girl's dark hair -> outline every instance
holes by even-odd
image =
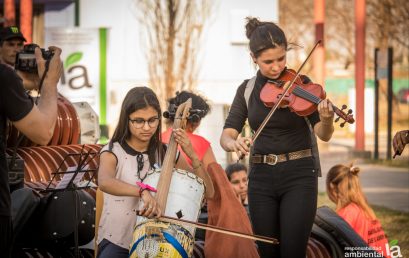
[[[199,110],[201,111],[193,114],[192,114],[188,117],[188,121],[190,122],[194,122],[203,118],[210,112],[210,105],[208,104],[206,99],[198,94],[193,93],[193,92],[186,91],[182,91],[180,92],[176,92],[176,96],[172,98],[168,99],[168,110],[167,110],[169,114],[172,114],[176,112],[177,106],[185,102],[190,98],[192,99],[192,109],[195,110]],[[172,122],[174,122],[174,115],[170,115],[168,119]]]
[[[156,95],[150,88],[146,87],[134,87],[128,92],[123,101],[120,114],[118,123],[111,140],[110,143],[117,142],[122,143],[132,135],[129,129],[129,119],[130,114],[138,110],[150,107],[154,108],[158,112],[159,122],[158,128],[150,140],[148,147],[148,153],[149,159],[151,166],[158,162],[156,159],[157,157],[162,161],[164,154],[164,150],[162,145],[161,134],[161,110],[160,106],[159,101]]]
[[[262,51],[271,48],[275,48],[280,46],[287,50],[288,45],[286,37],[284,32],[279,26],[272,22],[261,22],[258,18],[246,17],[247,23],[245,27],[246,29],[246,35],[249,40],[249,46],[250,50],[256,58],[260,55]]]
[[[231,175],[236,172],[242,171],[243,170],[247,172],[247,168],[244,164],[238,163],[232,163],[226,167],[225,171],[229,180],[231,180]]]

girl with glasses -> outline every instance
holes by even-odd
[[[135,87],[128,92],[122,104],[119,122],[109,143],[101,150],[98,177],[99,188],[103,192],[104,200],[97,238],[98,248],[98,257],[128,257],[134,227],[136,219],[134,210],[138,207],[139,197],[144,201],[144,209],[140,215],[151,218],[160,217],[163,211],[151,194],[149,189],[138,183],[145,179],[149,170],[160,167],[166,152],[166,147],[161,140],[161,110],[159,102],[154,92],[146,87]],[[211,197],[213,189],[209,176],[205,173],[197,156],[193,150],[192,146],[184,130],[179,129],[175,131],[175,139],[191,160],[193,168],[193,172],[204,180],[206,187],[206,197]],[[176,163],[177,168],[192,171],[185,158],[181,156]]]

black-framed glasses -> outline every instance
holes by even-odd
[[[144,127],[145,123],[147,123],[148,124],[150,128],[152,128],[156,127],[159,123],[159,118],[157,117],[153,117],[146,120],[142,118],[130,119],[129,120],[136,129],[140,129],[140,128]]]

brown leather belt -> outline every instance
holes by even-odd
[[[292,152],[285,154],[278,154],[280,155],[272,154],[263,155],[257,154],[253,155],[251,158],[252,163],[261,163],[270,165],[274,165],[279,162],[284,162],[290,160],[294,160],[312,156],[312,152],[311,149],[307,149],[303,150]]]

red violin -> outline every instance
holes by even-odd
[[[293,112],[300,116],[307,116],[311,114],[316,110],[319,103],[326,98],[326,94],[322,86],[311,82],[305,83],[302,80],[300,76],[294,77],[298,74],[294,70],[290,69],[286,69],[280,76],[279,78],[273,81],[268,80],[266,84],[263,87],[260,93],[260,98],[267,107],[273,107],[281,97],[282,97],[279,107],[287,106]],[[332,103],[333,108],[338,117],[335,121],[336,122],[341,118],[345,121],[339,126],[343,127],[346,122],[351,124],[355,122],[350,108],[346,114],[343,110],[348,107],[344,104],[341,109],[338,108]],[[288,91],[286,91],[288,86],[287,82],[292,82],[294,79],[294,83]],[[286,92],[285,96],[281,96]]]

